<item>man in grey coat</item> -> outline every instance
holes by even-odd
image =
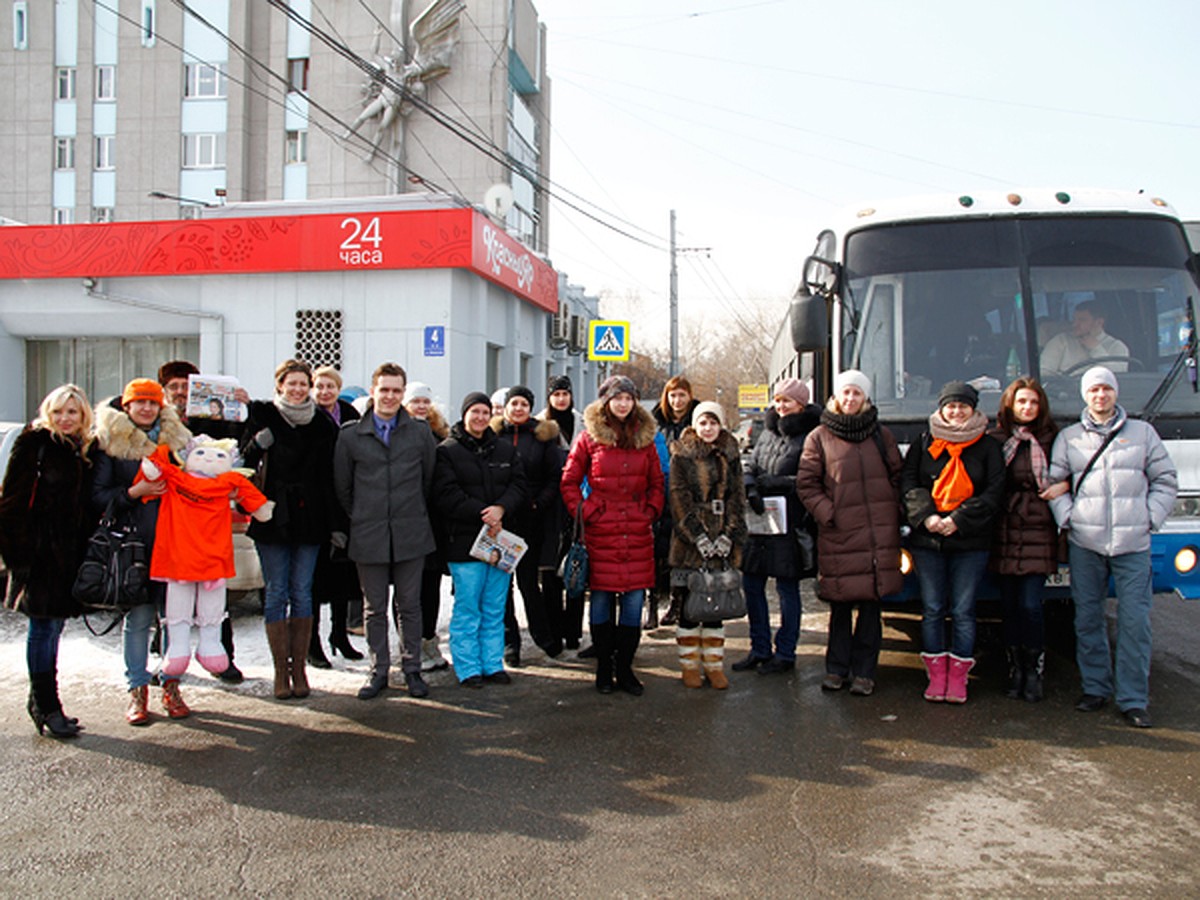
[[[356,564],[364,595],[365,630],[372,664],[371,676],[358,693],[359,699],[372,699],[387,688],[390,664],[388,598],[389,583],[393,586],[392,601],[400,626],[403,651],[402,666],[410,696],[425,697],[429,691],[420,673],[420,646],[422,630],[420,599],[421,576],[425,557],[436,547],[427,507],[437,450],[429,427],[411,418],[402,406],[407,376],[402,366],[384,362],[372,375],[370,404],[362,418],[348,424],[340,431],[335,453],[334,472],[337,495],[350,520],[349,555]]]
[[[1086,371],[1080,383],[1085,406],[1080,422],[1061,431],[1053,444],[1049,475],[1050,483],[1071,479],[1071,490],[1051,502],[1051,509],[1060,527],[1069,529],[1071,580],[1077,642],[1077,661],[1081,674],[1083,694],[1075,708],[1086,713],[1098,710],[1115,694],[1116,704],[1133,726],[1147,729],[1152,723],[1147,711],[1151,654],[1150,614],[1152,599],[1151,532],[1161,527],[1173,507],[1177,490],[1177,471],[1155,429],[1147,423],[1130,419],[1117,403],[1118,381],[1110,370],[1099,365]],[[1118,600],[1115,679],[1105,616],[1108,579],[1112,575]]]

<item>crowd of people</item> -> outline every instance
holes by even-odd
[[[976,595],[986,571],[996,579],[1002,600],[1009,697],[1038,702],[1044,694],[1043,584],[1069,553],[1085,713],[1114,700],[1132,725],[1149,728],[1150,532],[1162,525],[1175,500],[1176,472],[1153,427],[1125,416],[1113,371],[1096,365],[1083,375],[1081,420],[1057,434],[1046,394],[1035,379],[1019,377],[1004,390],[992,425],[972,385],[954,381],[943,386],[925,432],[902,454],[893,433],[879,423],[869,378],[857,369],[838,373],[824,405],[813,404],[807,384],[790,377],[775,385],[762,436],[744,461],[720,404],[696,398],[686,377],[671,377],[651,410],[629,377],[609,376],[594,402],[577,411],[569,377],[552,377],[541,412],[530,387],[467,394],[452,425],[433,402],[433,391],[390,362],[374,370],[365,409],[338,397],[343,383],[337,370],[290,359],[277,366],[274,397],[258,401],[237,390],[249,413],[244,423],[187,416],[188,376],[200,374],[188,361],[172,361],[94,407],[74,384],[52,390],[14,447],[0,494],[0,551],[10,571],[6,604],[28,616],[29,713],[39,732],[66,739],[83,727],[63,711],[57,684],[58,643],[65,621],[84,612],[71,589],[87,541],[100,515],[134,524],[152,553],[165,482],[144,476],[143,459],[186,455],[196,434],[233,438],[273,511],[248,526],[264,573],[263,618],[278,700],[309,696],[306,664],[329,666],[318,630],[321,604],[330,605],[329,648],[349,660],[363,657],[349,640],[349,610],[361,602],[370,673],[356,696],[367,701],[390,689],[392,626],[398,631],[404,687],[413,698],[430,694],[423,673],[449,666],[464,689],[507,684],[521,654],[513,587],[521,594],[530,640],[550,659],[569,651],[595,661],[598,692],[644,693],[634,665],[643,629],[674,626],[683,686],[726,689],[724,621],[688,611],[697,573],[739,572],[749,626],[750,649],[731,669],[767,677],[794,670],[800,633],[801,580],[811,577],[830,614],[822,690],[868,697],[877,687],[884,599],[902,590],[901,545],[906,533],[923,606],[921,641],[928,702],[964,703],[976,652]],[[177,670],[151,672],[152,641],[164,652],[173,632],[159,633],[168,586],[152,579],[143,598],[123,616],[122,636],[130,726],[151,722],[149,688],[157,683],[168,718],[189,716]],[[584,598],[565,589],[558,567],[573,537],[587,546],[590,647],[582,647]],[[513,567],[477,552],[481,540],[502,540],[507,531],[526,549]],[[437,634],[442,579],[448,574],[454,587],[446,661]],[[1115,668],[1104,618],[1109,576],[1115,581],[1119,610]],[[228,620],[224,622],[219,678],[240,682]],[[779,624],[773,635],[766,589],[773,578],[779,601]]]

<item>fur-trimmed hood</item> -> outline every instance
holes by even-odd
[[[597,443],[608,446],[615,446],[617,442],[617,435],[606,422],[604,414],[604,402],[597,400],[586,407],[584,411],[584,423],[588,433]],[[654,443],[657,430],[655,421],[651,414],[640,404],[635,404],[631,415],[635,417],[637,426],[634,435],[634,449],[641,449]]]
[[[560,433],[560,429],[557,423],[552,420],[548,420],[532,417],[525,422],[518,426],[507,422],[501,415],[491,418],[490,427],[498,436],[513,431],[530,431],[536,440],[544,443],[558,440]]]
[[[446,419],[435,405],[431,405],[425,420],[429,426],[436,442],[440,442],[448,437],[450,433],[450,426]]]
[[[157,446],[147,433],[137,426],[119,404],[119,399],[115,397],[98,405],[95,411],[96,425],[96,442],[99,448],[114,459],[139,460],[151,454]],[[168,404],[163,406],[160,413],[161,428],[158,442],[165,444],[174,452],[178,452],[184,448],[192,435],[181,421],[174,407]]]
[[[672,456],[677,456],[693,459],[700,459],[719,452],[731,461],[740,458],[740,450],[736,438],[726,429],[722,428],[715,441],[711,444],[702,440],[693,427],[689,426],[684,431],[679,440],[672,444]]]

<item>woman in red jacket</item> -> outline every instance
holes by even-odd
[[[587,407],[584,414],[585,432],[575,441],[562,475],[562,497],[572,517],[582,505],[586,544],[589,554],[590,624],[597,655],[596,688],[602,693],[613,692],[614,664],[617,688],[638,696],[644,689],[632,670],[632,661],[640,639],[641,614],[646,591],[655,581],[653,524],[664,509],[664,482],[654,441],[656,429],[653,417],[638,403],[638,389],[626,376],[611,376],[601,386],[598,400]],[[590,492],[585,500],[581,486],[586,477]],[[620,610],[614,627],[614,605]]]

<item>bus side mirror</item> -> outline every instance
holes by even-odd
[[[790,302],[789,319],[793,348],[798,353],[823,351],[827,348],[829,332],[827,301],[820,295],[815,296],[802,288]]]
[[[831,296],[836,290],[838,285],[839,269],[838,264],[817,256],[810,256],[805,260],[802,270],[802,288],[813,294],[820,294]]]

